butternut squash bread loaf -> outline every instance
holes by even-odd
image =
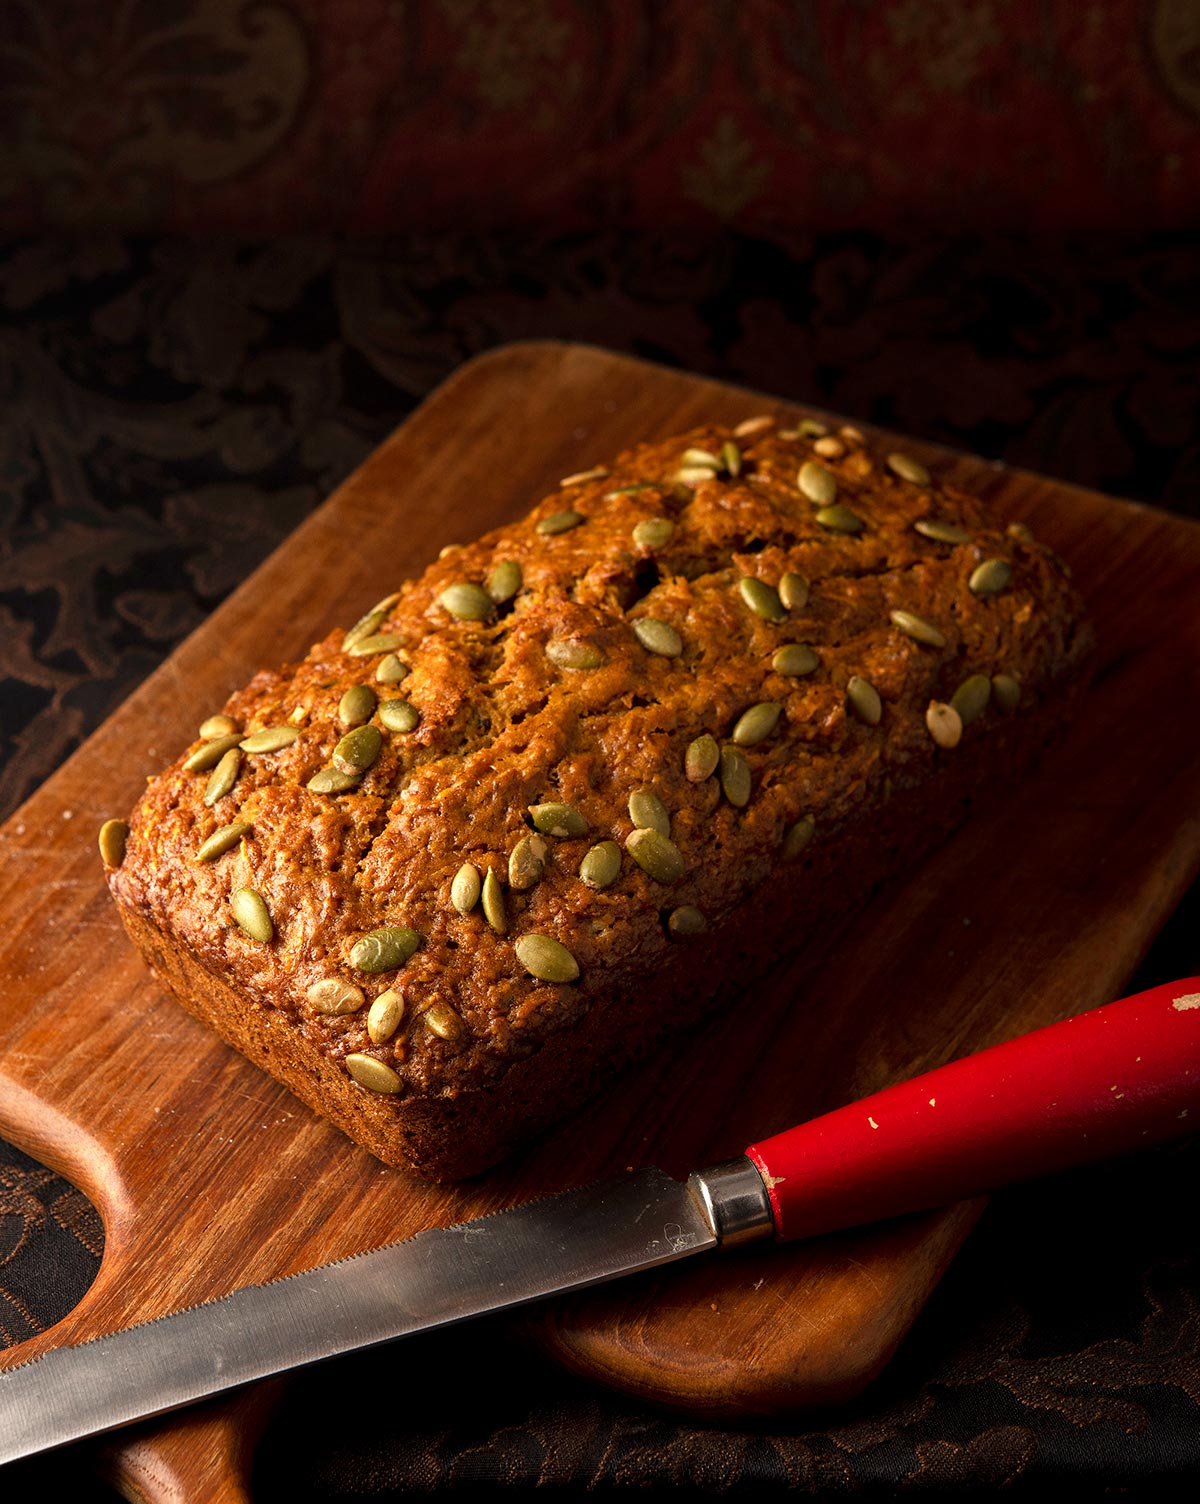
[[[740,984],[774,947],[802,944],[888,873],[943,838],[977,790],[1012,777],[1062,721],[1082,681],[1090,634],[1064,565],[1022,526],[999,527],[977,499],[936,482],[906,455],[873,456],[858,432],[756,419],[636,447],[608,466],[568,478],[524,520],[450,551],[351,627],[332,632],[299,663],[259,675],[201,728],[200,739],[150,784],[128,823],[109,822],[100,841],[112,892],[133,942],[186,1007],[382,1160],[443,1180],[476,1174]]]

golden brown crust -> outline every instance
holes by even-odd
[[[740,475],[679,466],[687,448],[719,455],[733,431],[715,426],[628,452],[607,471],[546,497],[525,520],[450,552],[401,590],[374,629],[392,638],[409,675],[392,686],[374,677],[386,652],[348,656],[339,629],[288,669],[259,675],[224,708],[246,730],[292,724],[300,735],[283,750],[244,757],[235,785],[209,809],[202,800],[210,773],[184,771],[185,754],[151,784],[132,817],[125,861],[109,880],[134,941],[186,1005],[382,1158],[444,1179],[478,1171],[708,1002],[736,949],[730,918],[800,901],[815,926],[834,876],[858,892],[889,870],[884,848],[910,851],[947,826],[975,780],[1034,749],[1069,701],[1089,644],[1080,603],[1051,551],[998,527],[972,496],[896,476],[858,441],[821,460],[862,529],[831,531],[797,483],[798,466],[813,459],[813,439],[765,427],[739,441]],[[413,705],[421,718],[413,731],[382,730],[381,751],[355,788],[338,794],[309,791],[345,733],[338,702],[357,683]],[[706,731],[726,746],[742,713],[761,701],[783,707],[769,736],[744,748],[753,788],[744,808],[729,802],[716,775],[693,783],[683,768],[688,743]],[[1013,676],[1022,688],[1015,713],[986,708],[952,749],[935,744],[925,712],[977,673]],[[666,806],[685,873],[670,886],[653,880],[627,853],[630,793],[651,786]],[[528,807],[553,800],[572,804],[589,824],[586,837],[550,837],[542,878],[526,890],[507,887],[509,852],[530,829]],[[356,981],[369,1001],[393,985],[406,999],[406,1018],[388,1041],[368,1038],[366,1005],[345,1015],[319,1014],[305,998],[311,984],[330,976]],[[452,616],[440,599],[452,584],[485,585],[501,559],[521,565],[522,589],[483,622]],[[450,904],[450,884],[464,861],[503,880],[507,934]],[[399,969],[364,974],[349,961],[354,941],[382,925],[408,926],[423,938]],[[522,968],[514,945],[530,932],[556,937],[579,962],[578,982],[537,982]],[[808,581],[808,601],[772,622],[748,607],[738,581],[747,575],[775,587],[791,571]],[[241,886],[262,894],[275,928],[266,944],[233,923],[228,899]],[[624,849],[618,881],[597,891],[577,876],[588,847],[611,838]],[[400,1090],[384,1096],[352,1081],[344,1059],[358,1052],[394,1070]],[[213,862],[193,860],[201,841],[236,819],[253,829]],[[788,642],[812,646],[818,667],[801,677],[778,672],[772,658]],[[853,677],[867,680],[882,701],[879,724],[865,724],[847,703]],[[646,619],[668,624],[682,645],[675,657],[649,652],[637,635]],[[1004,560],[1012,578],[997,595],[977,595],[970,583],[985,560]],[[666,919],[680,905],[700,910],[709,927],[687,942],[672,937]],[[796,860],[783,860],[786,833],[804,816],[815,821],[813,839]],[[915,613],[945,641],[932,647],[893,622],[892,611]],[[931,518],[963,529],[965,543],[938,542],[913,526]],[[665,517],[674,531],[658,546],[634,540],[637,524]],[[562,531],[545,531],[545,520],[569,508],[584,520]]]

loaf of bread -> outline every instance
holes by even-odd
[[[299,663],[255,677],[147,789],[129,821],[107,824],[100,840],[111,889],[131,938],[181,1003],[379,1158],[441,1180],[476,1174],[753,976],[767,957],[811,940],[881,879],[943,838],[975,795],[1009,781],[1063,721],[1082,681],[1090,634],[1065,566],[1022,525],[998,526],[977,499],[936,481],[911,457],[873,454],[858,431],[761,418],[634,447],[610,465],[567,478],[522,521],[450,550],[346,630],[333,631]]]

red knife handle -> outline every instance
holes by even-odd
[[[899,1084],[757,1143],[745,1151],[768,1186],[778,1240],[795,1239],[950,1203],[1020,1179],[1050,1173],[1200,1128],[1200,978],[1195,977],[1149,990],[1030,1033]]]

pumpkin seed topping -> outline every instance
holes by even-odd
[[[970,676],[962,682],[953,695],[950,703],[960,717],[963,726],[969,725],[984,712],[990,701],[992,690],[991,680],[986,674],[979,673]]]
[[[837,480],[831,471],[817,461],[810,460],[802,464],[797,475],[797,484],[802,493],[811,501],[823,507],[832,503],[837,493]]]
[[[265,901],[257,891],[248,887],[243,887],[236,890],[230,898],[231,913],[238,926],[253,939],[262,943],[270,943],[274,934],[273,923]]]
[[[720,455],[722,468],[727,472],[730,477],[736,477],[740,474],[742,466],[742,456],[739,447],[731,441],[726,441],[722,446]]]
[[[776,588],[752,575],[741,576],[738,587],[744,602],[753,612],[768,622],[778,624],[787,619],[787,613]]]
[[[465,915],[471,911],[480,898],[482,882],[478,869],[468,861],[460,867],[452,881],[450,893],[452,904],[459,913]]]
[[[685,450],[681,457],[681,465],[685,467],[704,468],[716,471],[722,469],[722,461],[718,455],[704,449],[696,447],[692,447]]]
[[[406,1006],[404,998],[397,990],[389,988],[375,998],[369,1007],[366,1024],[368,1036],[374,1044],[383,1044],[394,1035],[404,1016]]]
[[[361,641],[376,634],[388,611],[375,607],[362,616],[345,634],[342,644],[342,652],[349,652]]]
[[[102,824],[98,834],[98,844],[103,863],[106,867],[119,868],[124,860],[126,843],[129,832],[129,827],[126,821],[119,819],[110,819]]]
[[[253,828],[252,824],[242,821],[235,821],[218,829],[202,842],[195,854],[194,860],[199,863],[210,862],[237,846],[243,837],[251,832]]]
[[[903,453],[898,452],[887,455],[886,462],[889,468],[900,478],[917,485],[926,486],[930,484],[931,476],[926,467],[918,461]]]
[[[408,677],[410,670],[394,653],[389,653],[380,663],[376,670],[375,677],[377,682],[390,685],[401,682]]]
[[[379,720],[386,729],[399,733],[408,733],[415,730],[420,721],[420,713],[411,703],[403,699],[391,699],[383,702],[379,708]]]
[[[799,434],[806,437],[819,438],[828,435],[829,431],[828,426],[821,421],[810,418],[805,418],[800,421],[797,428]]]
[[[377,702],[376,692],[368,685],[360,684],[347,689],[339,701],[338,715],[340,723],[348,729],[369,721],[375,710]]]
[[[601,667],[606,661],[605,655],[600,648],[593,643],[577,639],[567,638],[552,638],[547,643],[545,649],[546,657],[559,668],[570,670],[589,670]]]
[[[300,735],[299,728],[291,725],[278,725],[265,728],[245,738],[240,744],[243,751],[252,755],[262,755],[282,750],[295,743]]]
[[[933,624],[911,612],[903,609],[894,609],[889,612],[890,620],[903,633],[917,642],[937,648],[946,646],[946,639],[943,633]]]
[[[527,834],[518,841],[509,856],[508,875],[510,887],[517,891],[528,890],[541,880],[544,872],[548,850],[546,842],[540,835]]]
[[[620,873],[621,865],[621,850],[615,841],[606,840],[591,847],[582,859],[579,870],[580,879],[591,889],[604,889],[616,880]]]
[[[717,469],[707,466],[686,466],[679,469],[675,474],[674,478],[677,484],[690,490],[716,477]]]
[[[950,704],[931,700],[925,715],[925,723],[931,737],[938,746],[947,750],[952,749],[958,745],[962,737],[963,723],[958,711]]]
[[[630,796],[628,802],[628,810],[630,818],[637,829],[654,829],[666,837],[670,835],[670,815],[659,796],[651,788],[642,788],[634,791]]]
[[[404,645],[405,638],[399,633],[383,633],[363,637],[355,641],[347,651],[350,656],[361,657],[389,653]]]
[[[832,435],[827,435],[817,438],[813,445],[813,452],[824,458],[835,459],[843,457],[846,452],[846,444],[839,438]]]
[[[649,490],[661,489],[665,482],[642,482],[621,486],[605,493],[603,499],[607,502],[626,495],[635,494]]]
[[[806,675],[814,671],[819,665],[818,654],[810,647],[803,644],[788,644],[777,650],[772,659],[772,667],[778,673],[794,677]]]
[[[643,618],[636,621],[633,625],[634,634],[643,648],[649,653],[670,658],[678,657],[682,653],[683,645],[680,635],[670,624],[653,618]]]
[[[227,752],[240,746],[243,739],[241,732],[224,734],[209,740],[189,756],[183,763],[183,770],[189,772],[200,772],[207,771],[217,765]]]
[[[515,560],[507,559],[498,562],[489,575],[486,585],[487,594],[493,603],[497,605],[507,603],[518,593],[523,583],[523,571],[521,565]]]
[[[923,536],[934,541],[956,545],[968,542],[971,535],[965,529],[956,524],[935,519],[923,518],[913,522],[914,530]]]
[[[707,920],[699,909],[689,904],[674,909],[668,917],[667,925],[670,937],[685,939],[691,938],[704,932],[707,928]]]
[[[361,774],[344,771],[328,765],[314,773],[305,786],[311,791],[319,793],[339,793],[348,791],[357,787],[361,779]]]
[[[862,519],[849,508],[839,503],[823,507],[815,513],[815,519],[819,525],[829,530],[849,534],[859,533],[863,527]]]
[[[864,678],[856,675],[851,677],[847,685],[846,696],[849,706],[858,720],[867,725],[874,726],[878,725],[882,716],[882,704],[878,691]]]
[[[592,481],[606,478],[610,472],[605,466],[598,466],[586,470],[574,473],[560,479],[559,484],[560,488],[566,488],[588,483]]]
[[[468,1031],[463,1019],[450,1005],[443,1003],[434,1003],[421,1016],[422,1021],[429,1030],[448,1043],[457,1043],[463,1041]]]
[[[782,847],[782,856],[785,861],[794,860],[810,843],[815,832],[815,823],[811,816],[804,816],[795,822],[785,834]]]
[[[730,804],[737,808],[746,807],[751,796],[752,780],[749,764],[739,748],[727,745],[720,750],[720,781],[723,793]]]
[[[402,1088],[401,1078],[392,1068],[370,1055],[354,1051],[345,1057],[345,1065],[349,1074],[360,1086],[380,1094],[397,1094]]]
[[[537,933],[531,933],[522,936],[517,940],[514,947],[517,958],[528,973],[536,979],[554,983],[566,983],[576,980],[580,974],[578,963],[570,951],[559,941],[548,935]]]
[[[972,573],[968,582],[969,590],[977,596],[991,596],[999,593],[1007,587],[1012,577],[1012,567],[1008,562],[997,558],[984,560]]]
[[[778,594],[783,605],[790,611],[801,610],[807,605],[810,594],[810,585],[805,577],[794,571],[788,571],[781,578],[778,589]]]
[[[564,510],[547,515],[536,524],[537,533],[544,535],[557,535],[573,529],[582,523],[585,519],[582,513],[574,510]]]
[[[460,581],[451,584],[440,592],[438,599],[443,608],[459,620],[481,622],[489,620],[495,614],[495,605],[490,595],[480,586],[470,582]]]
[[[639,546],[653,549],[665,546],[671,539],[675,531],[675,524],[668,518],[656,517],[642,520],[633,528],[632,535],[634,543]]]
[[[306,990],[306,1001],[318,1013],[333,1016],[344,1016],[357,1011],[365,1002],[365,995],[358,986],[341,978],[329,977],[315,983]]]
[[[356,969],[369,973],[377,973],[401,967],[421,945],[421,936],[411,928],[400,926],[385,926],[374,930],[360,937],[351,948],[349,961]]]
[[[1013,675],[999,674],[992,677],[992,700],[998,710],[1005,715],[1012,714],[1016,710],[1020,700],[1021,688],[1019,681]]]
[[[216,714],[207,718],[199,728],[198,733],[201,738],[208,740],[237,733],[239,729],[238,723],[231,716],[224,714]]]
[[[685,775],[690,782],[703,782],[715,772],[720,759],[720,750],[715,739],[711,734],[703,733],[689,744],[685,756]]]
[[[839,429],[839,433],[848,443],[861,445],[865,443],[865,436],[857,427],[850,425],[842,425]]]
[[[682,876],[685,870],[684,859],[678,847],[661,831],[651,828],[634,829],[626,840],[626,848],[642,870],[654,880],[665,885],[672,884]]]
[[[238,747],[232,747],[224,754],[213,770],[206,785],[203,801],[206,807],[210,807],[228,794],[236,782],[241,766],[242,754]]]
[[[1006,528],[1006,533],[1018,541],[1031,545],[1036,542],[1035,536],[1031,528],[1023,522],[1015,521],[1009,523]]]
[[[560,838],[577,838],[586,835],[589,823],[580,812],[572,806],[559,802],[548,802],[528,807],[535,827],[540,833]]]
[[[775,702],[760,702],[747,709],[739,718],[732,731],[732,741],[742,747],[757,745],[771,735],[777,724],[783,707]]]
[[[735,438],[749,438],[773,427],[775,423],[774,417],[770,415],[756,415],[740,421],[734,428],[733,433]]]
[[[488,869],[484,877],[481,893],[481,904],[485,919],[495,933],[502,935],[508,932],[508,922],[504,897],[501,885],[493,870]]]
[[[450,543],[440,548],[437,557],[439,561],[457,552],[461,551],[463,545],[459,543]]]
[[[371,767],[378,757],[382,748],[382,736],[377,726],[367,724],[347,733],[339,742],[333,752],[333,764],[342,773],[361,774]]]

